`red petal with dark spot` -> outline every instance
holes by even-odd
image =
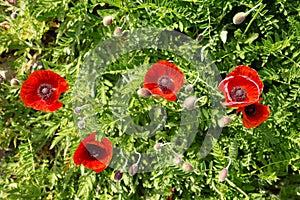
[[[96,141],[95,138],[96,134],[92,133],[83,140],[79,145],[77,149],[74,154],[73,160],[76,165],[80,165],[81,164],[90,169],[95,171],[96,172],[100,172],[106,169],[109,164],[111,160],[113,151],[112,144],[107,138],[105,138],[100,142]],[[97,159],[91,156],[90,156],[89,152],[87,148],[86,149],[87,145],[95,145],[101,148],[102,155]]]
[[[236,111],[237,115],[239,112],[242,112],[243,116],[243,125],[247,128],[253,128],[258,126],[263,122],[267,120],[270,114],[270,109],[269,107],[259,103],[254,103],[256,111],[255,114],[250,116],[246,114],[245,109],[245,107],[241,108],[240,108]]]

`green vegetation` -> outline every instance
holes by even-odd
[[[170,190],[174,188],[173,199],[300,199],[300,102],[299,98],[300,88],[300,9],[299,2],[294,0],[263,0],[259,6],[249,14],[241,24],[235,26],[231,20],[236,13],[248,11],[260,2],[249,0],[122,0],[21,0],[15,5],[0,1],[0,71],[7,71],[0,85],[0,199],[166,199],[172,194]],[[270,106],[271,112],[269,119],[256,128],[248,129],[242,126],[242,118],[235,115],[235,110],[226,108],[226,114],[231,117],[231,123],[223,129],[220,138],[214,144],[212,151],[205,158],[199,158],[198,153],[204,137],[210,125],[216,126],[216,122],[209,117],[215,112],[208,101],[198,102],[199,118],[197,132],[192,144],[183,155],[183,162],[189,162],[195,169],[191,172],[184,172],[180,166],[172,165],[132,176],[125,172],[119,182],[114,181],[114,175],[120,166],[114,161],[115,168],[109,167],[101,173],[96,173],[89,169],[74,164],[73,155],[83,137],[79,133],[76,122],[73,118],[73,92],[76,92],[76,79],[89,52],[105,41],[115,37],[113,33],[116,28],[123,25],[122,29],[130,31],[140,28],[152,28],[174,30],[182,33],[195,40],[195,44],[201,47],[208,45],[206,49],[211,58],[212,63],[216,65],[223,78],[238,65],[244,64],[256,69],[264,84],[262,104]],[[98,124],[102,127],[103,134],[111,140],[113,144],[130,152],[138,151],[142,153],[153,151],[153,147],[158,141],[163,143],[170,142],[173,136],[179,133],[183,137],[179,129],[183,99],[179,98],[175,103],[166,101],[161,98],[140,99],[134,92],[128,109],[135,124],[145,125],[152,120],[145,118],[150,105],[161,104],[167,111],[168,121],[165,128],[159,131],[152,137],[137,137],[125,133],[118,121],[111,107],[118,107],[118,96],[114,96],[120,78],[131,72],[140,79],[132,84],[133,89],[123,88],[122,92],[127,94],[140,88],[146,69],[135,70],[141,65],[148,66],[162,59],[171,60],[181,69],[185,76],[185,84],[194,83],[197,77],[197,70],[189,61],[169,52],[152,48],[139,51],[133,51],[121,56],[102,71],[97,83],[94,107]],[[53,70],[66,79],[71,88],[61,96],[60,101],[64,103],[63,107],[55,112],[47,113],[25,107],[20,98],[20,87],[31,72],[41,68]],[[204,80],[196,83],[194,89],[197,97],[206,96],[211,92]],[[219,172],[227,166],[230,158],[232,161],[227,179],[220,183],[218,179]],[[108,15],[112,15],[114,19],[112,25],[104,26],[101,19]],[[9,80],[14,77],[19,80],[20,85],[11,86]],[[169,154],[168,145],[164,145],[161,153]],[[196,41],[199,34],[206,30],[201,41]],[[11,17],[12,12],[18,13],[16,18]],[[166,157],[161,163],[168,162]],[[216,96],[223,96],[219,91]]]

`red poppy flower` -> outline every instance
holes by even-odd
[[[161,60],[154,64],[153,64],[151,68],[146,73],[143,86],[151,91],[152,95],[158,97],[162,97],[170,101],[175,101],[177,97],[176,98],[176,93],[178,93],[180,89],[184,84],[184,76],[183,74],[177,66],[170,62],[163,60]]]
[[[96,141],[95,138],[96,134],[93,132],[82,141],[78,147],[74,154],[73,160],[76,165],[80,165],[81,164],[90,169],[95,171],[96,172],[101,172],[106,169],[110,162],[112,157],[113,148],[112,147],[112,143],[106,138],[105,138],[100,142]]]
[[[223,92],[225,96],[226,101],[222,104],[229,107],[242,107],[247,106],[259,101],[259,98],[263,90],[263,84],[259,77],[257,72],[253,69],[247,66],[241,65],[238,66],[229,74],[226,77],[218,86],[219,90]]]
[[[237,114],[240,112],[242,112],[243,116],[243,125],[247,128],[253,128],[258,126],[263,122],[267,120],[270,114],[270,109],[269,107],[264,105],[257,102],[257,103],[252,104],[245,107],[239,108],[237,109],[236,114]]]
[[[39,70],[30,74],[27,80],[23,83],[21,87],[20,94],[21,99],[26,106],[29,107],[46,112],[51,112],[55,111],[61,107],[64,104],[58,101],[60,94],[68,90],[68,84],[64,78],[54,72],[47,70]]]

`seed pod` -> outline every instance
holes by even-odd
[[[138,164],[134,163],[136,164],[131,165],[130,169],[129,170],[129,175],[132,176],[136,174],[138,170]]]
[[[196,99],[197,101],[196,97],[192,96],[190,96],[186,98],[183,103],[184,108],[189,109],[187,110],[191,110],[194,109],[196,104]]]
[[[236,14],[233,18],[233,23],[236,25],[240,24],[244,21],[246,17],[246,13],[244,12],[240,12]]]
[[[18,86],[20,84],[18,80],[15,78],[14,78],[10,80],[10,85],[13,86]]]
[[[230,123],[231,119],[229,116],[225,116],[223,117],[218,121],[218,125],[222,128],[225,127]]]
[[[180,165],[182,162],[182,158],[179,156],[177,156],[173,158],[173,164],[178,165]]]
[[[187,163],[185,163],[182,165],[182,169],[186,172],[191,172],[194,170],[193,166],[189,163],[185,162]]]
[[[123,172],[119,170],[115,172],[114,179],[116,181],[118,181],[122,179],[123,173]]]
[[[224,169],[220,171],[219,176],[218,178],[220,182],[222,182],[227,178],[228,174],[228,170],[229,169],[225,168]]]
[[[151,91],[146,88],[140,88],[137,92],[137,93],[139,97],[148,98],[151,96],[152,96]]]
[[[117,27],[114,31],[114,36],[120,36],[122,33],[122,27]]]

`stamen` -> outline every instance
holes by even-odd
[[[41,99],[46,100],[50,99],[54,94],[54,90],[52,86],[49,84],[43,84],[39,86],[38,91],[38,95],[39,95]]]
[[[93,144],[86,144],[86,148],[88,151],[89,155],[93,158],[97,159],[101,159],[101,155],[102,157],[104,153],[104,150],[98,146]]]
[[[170,77],[166,76],[163,76],[159,78],[158,83],[158,87],[164,92],[168,90],[172,90],[173,82],[173,81]]]
[[[247,99],[247,93],[245,89],[241,87],[237,86],[238,87],[235,87],[231,90],[230,95],[233,101],[235,101],[239,102],[243,101]]]

